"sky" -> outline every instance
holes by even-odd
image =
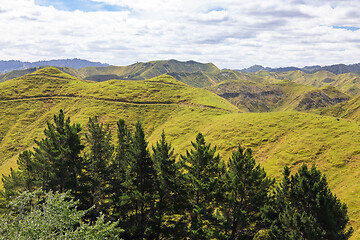
[[[129,65],[136,62],[144,62],[155,60],[176,59],[182,61],[194,60],[205,63],[212,62],[220,68],[240,69],[249,67],[256,64],[271,67],[326,65],[342,63],[351,64],[360,63],[360,0],[202,0],[0,0],[0,60],[37,61],[41,60],[78,58],[101,62],[119,66]]]

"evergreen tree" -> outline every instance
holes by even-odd
[[[348,239],[352,233],[352,228],[347,229],[348,219],[346,205],[340,202],[338,198],[332,194],[328,186],[325,175],[322,174],[314,165],[309,172],[307,165],[303,165],[294,176],[290,176],[290,171],[285,167],[283,183],[278,188],[272,201],[262,209],[262,216],[266,224],[270,227],[272,231],[278,238],[285,239]]]
[[[260,212],[260,208],[267,202],[269,189],[274,182],[274,181],[266,177],[264,169],[260,167],[260,164],[256,165],[251,149],[247,149],[245,152],[239,145],[237,151],[233,153],[228,162],[226,197],[226,207],[224,212],[227,219],[225,230],[229,239],[252,239],[259,228]]]
[[[100,212],[107,213],[108,209],[109,200],[108,200],[110,176],[110,164],[113,160],[114,154],[114,147],[111,143],[111,132],[108,125],[105,126],[99,122],[97,117],[93,118],[89,118],[88,127],[88,132],[86,135],[86,139],[89,145],[90,152],[87,157],[86,164],[84,168],[82,180],[82,190],[79,197],[84,205],[86,209],[94,206],[94,209],[90,212],[89,216],[92,221],[94,221]]]
[[[331,193],[327,183],[326,177],[313,165],[309,171],[306,165],[303,165],[294,176],[291,177],[291,186],[290,197],[292,204],[296,207],[299,212],[305,212],[309,215],[311,215],[315,218],[319,225],[325,232],[325,239],[333,240],[338,239],[348,239],[352,233],[352,229],[346,230],[346,226],[349,221],[346,204],[341,203],[339,199]]]
[[[179,214],[183,214],[182,209],[183,209],[182,196],[184,196],[182,179],[179,173],[180,166],[175,161],[173,154],[173,150],[170,144],[166,140],[164,131],[163,133],[162,131],[161,140],[156,143],[156,146],[153,146],[153,151],[152,158],[155,164],[157,175],[157,189],[158,197],[156,203],[155,222],[154,230],[156,234],[156,239],[164,238],[166,239],[180,237],[182,233],[180,228],[182,221],[175,220]]]
[[[44,131],[45,138],[39,141],[35,140],[36,145],[34,152],[26,151],[20,154],[18,161],[19,167],[19,171],[13,171],[9,177],[3,177],[4,182],[5,192],[10,193],[15,186],[14,183],[20,181],[24,182],[16,187],[18,191],[42,187],[45,190],[65,191],[70,190],[73,194],[77,191],[78,185],[78,179],[84,164],[83,160],[80,156],[80,152],[84,147],[80,141],[79,133],[81,129],[79,124],[70,124],[70,118],[65,119],[64,110],[60,110],[59,115],[54,115],[54,124],[47,122],[47,127]]]
[[[196,138],[196,142],[191,142],[194,149],[187,151],[185,156],[181,156],[182,163],[185,176],[187,183],[188,200],[190,206],[191,216],[189,233],[191,239],[209,239],[217,236],[217,232],[215,228],[217,224],[216,214],[215,210],[218,208],[216,200],[219,193],[220,180],[224,171],[224,166],[220,163],[220,159],[219,155],[215,155],[216,148],[211,148],[210,144],[206,144],[203,136],[200,132]]]
[[[128,193],[131,199],[133,206],[132,213],[135,214],[131,217],[133,218],[132,225],[133,238],[139,239],[150,238],[154,238],[154,236],[150,236],[154,232],[149,228],[152,224],[151,220],[154,213],[156,182],[156,174],[153,162],[147,149],[147,143],[145,139],[145,134],[141,124],[137,121],[132,141],[130,164],[130,171],[131,185],[129,185]]]
[[[111,165],[111,172],[112,176],[110,186],[110,195],[112,203],[113,210],[112,217],[115,219],[120,219],[121,224],[126,227],[127,218],[129,209],[131,209],[129,195],[126,193],[131,186],[130,171],[130,160],[132,148],[132,138],[130,130],[128,130],[127,126],[124,120],[120,119],[117,123],[117,138],[116,155],[114,160]]]
[[[26,190],[32,190],[36,184],[35,183],[36,178],[35,174],[33,170],[35,166],[34,167],[33,152],[27,150],[19,155],[17,162],[18,166],[18,170],[10,169],[10,175],[8,176],[3,175],[2,180],[4,188],[3,193],[4,197],[7,199],[15,195],[19,192]]]
[[[47,122],[47,129],[44,130],[45,138],[39,141],[34,140],[37,146],[34,149],[34,158],[36,168],[34,169],[41,187],[45,190],[63,191],[70,190],[75,191],[78,186],[78,177],[80,174],[83,167],[83,159],[79,156],[84,147],[80,141],[79,133],[81,129],[79,124],[70,125],[70,118],[65,119],[64,111],[61,109],[59,115],[54,115],[54,124]]]

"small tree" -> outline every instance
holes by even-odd
[[[61,193],[45,192],[41,190],[37,190],[32,192],[25,191],[10,203],[10,212],[0,217],[0,239],[17,239],[21,240],[32,239],[102,239],[119,239],[120,233],[124,231],[117,227],[118,222],[110,223],[112,222],[105,223],[103,217],[98,218],[94,225],[84,224],[81,220],[86,213],[86,211],[77,210],[78,202],[73,200],[68,193]]]

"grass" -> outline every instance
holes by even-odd
[[[259,76],[271,82],[274,82],[285,79],[301,84],[318,87],[333,86],[337,88],[341,91],[353,97],[360,94],[360,75],[352,73],[339,74],[337,75],[327,71],[319,71],[312,74],[308,74],[301,71],[293,71],[278,73],[273,72],[259,71],[253,75]]]
[[[360,193],[359,174],[360,151],[358,147],[360,143],[360,123],[351,119],[342,119],[338,120],[334,117],[298,112],[240,113],[238,109],[217,95],[206,90],[190,87],[168,76],[164,76],[142,81],[111,81],[99,83],[82,81],[53,68],[46,68],[33,74],[0,83],[0,152],[1,160],[0,173],[7,174],[10,167],[16,167],[17,154],[32,147],[34,138],[41,138],[47,121],[62,108],[73,122],[81,123],[83,138],[86,131],[86,125],[89,117],[98,116],[101,122],[109,123],[115,137],[115,122],[123,117],[132,129],[138,119],[144,124],[150,146],[157,141],[164,130],[177,155],[183,154],[195,139],[197,132],[201,132],[205,135],[206,141],[216,146],[225,162],[239,144],[253,149],[255,158],[265,169],[269,176],[280,179],[283,167],[287,165],[294,171],[304,163],[314,164],[326,174],[332,190],[349,208],[349,214],[352,225],[357,232],[352,239],[356,239],[360,233],[360,214],[358,203]]]

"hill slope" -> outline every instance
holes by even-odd
[[[353,97],[360,94],[360,74],[348,73],[336,75],[336,74],[326,71],[319,71],[315,73],[311,74],[306,73],[301,71],[294,71],[278,73],[262,71],[259,71],[253,75],[256,75],[269,80],[267,81],[275,82],[281,80],[289,80],[301,84],[307,85],[311,85],[317,87],[333,86],[337,88],[341,91]]]
[[[203,132],[207,141],[217,146],[218,151],[227,159],[238,144],[252,148],[257,161],[261,163],[270,176],[279,177],[284,166],[288,165],[293,169],[298,168],[302,163],[315,164],[326,174],[334,193],[348,204],[352,224],[359,234],[360,214],[358,210],[358,197],[360,193],[360,185],[357,180],[360,174],[358,166],[360,161],[360,130],[358,122],[344,119],[338,122],[336,118],[297,112],[239,113],[238,109],[217,95],[206,90],[190,87],[169,76],[161,76],[153,79],[140,81],[126,81],[116,80],[98,83],[79,80],[54,68],[45,68],[34,73],[15,79],[0,83],[0,152],[1,160],[0,173],[8,173],[10,167],[16,167],[17,154],[33,145],[33,139],[42,137],[45,123],[62,108],[72,120],[81,124],[85,133],[88,117],[98,116],[101,121],[109,123],[113,131],[115,131],[115,122],[120,118],[124,118],[132,127],[138,119],[143,122],[150,144],[159,139],[161,132],[165,131],[177,154],[184,152],[199,131]]]
[[[277,83],[262,83],[251,81],[232,80],[234,81],[225,81],[210,88],[213,92],[226,99],[243,111],[258,112],[283,111],[286,110],[297,110],[302,111],[330,106],[349,100],[349,96],[339,91],[334,87],[330,86],[323,88],[318,88],[311,86],[303,85],[288,81],[280,81]]]

